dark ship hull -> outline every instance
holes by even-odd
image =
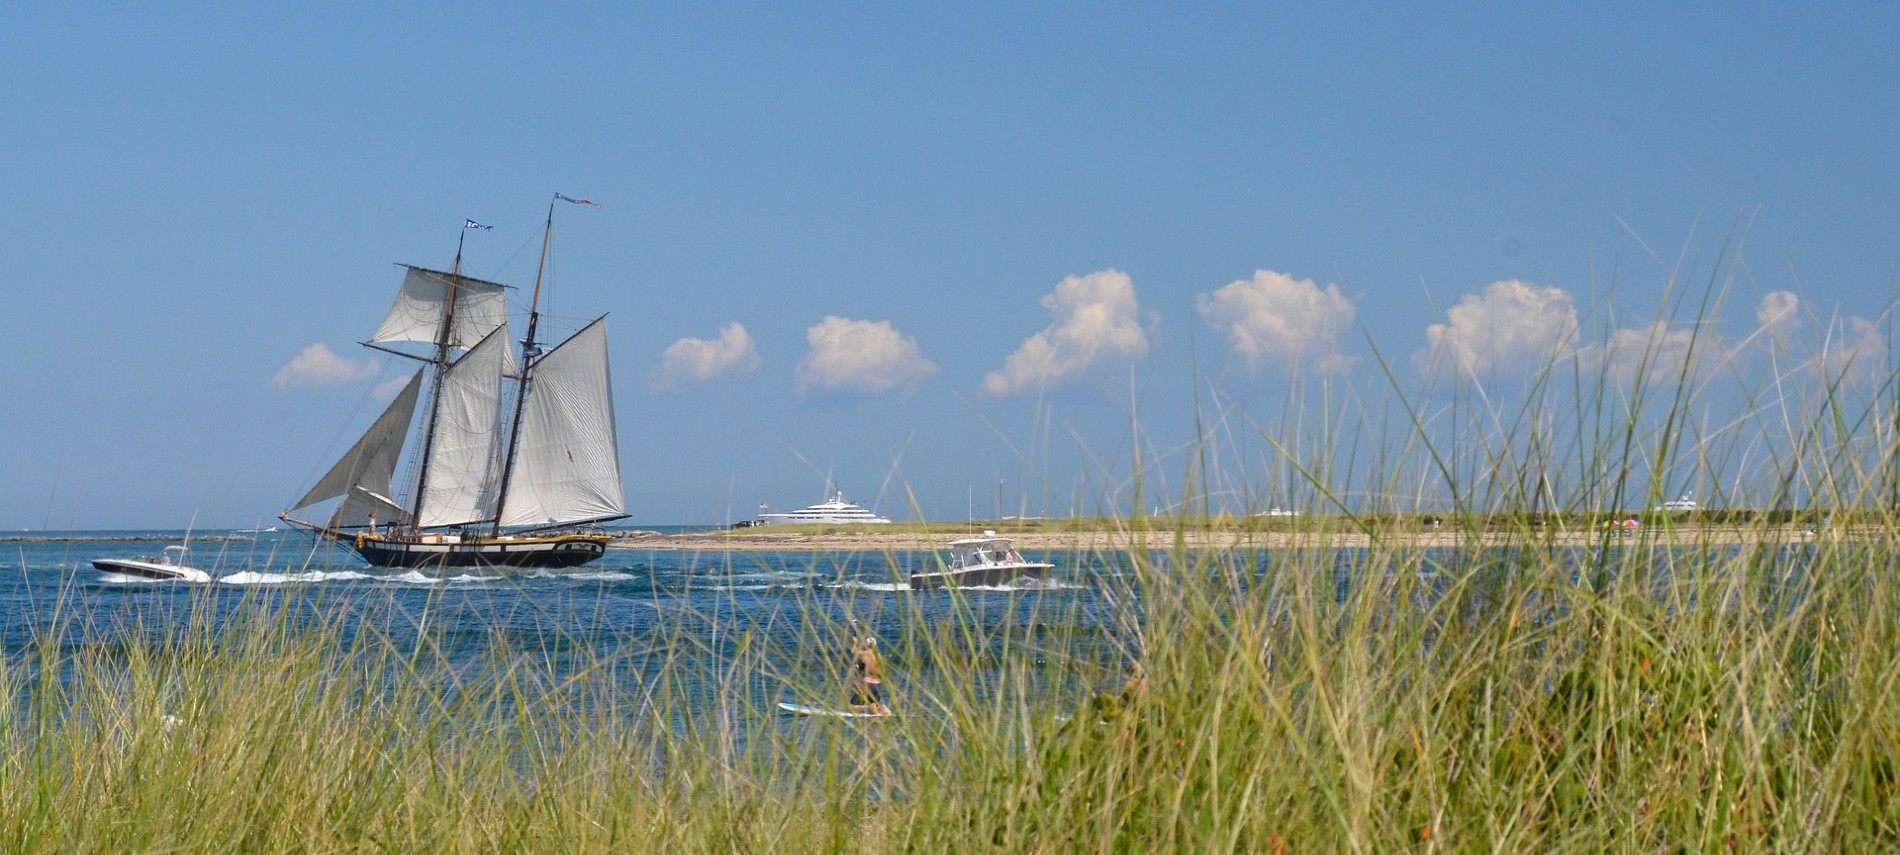
[[[601,557],[613,536],[599,533],[573,533],[558,535],[509,537],[472,537],[460,539],[440,536],[398,537],[365,534],[346,540],[354,550],[373,566],[399,568],[466,567],[563,568],[585,564]]]

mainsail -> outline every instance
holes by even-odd
[[[492,330],[442,374],[439,407],[426,484],[423,488],[417,525],[424,528],[467,524],[493,520],[495,504],[496,456],[502,440],[500,425],[502,377],[507,365],[508,341],[506,324]]]
[[[404,437],[413,414],[423,373],[419,369],[382,414],[355,444],[293,508],[300,508],[360,490],[376,494],[388,494]],[[367,524],[370,504],[347,500],[339,507],[332,526],[361,526]],[[386,522],[401,522],[380,512],[377,519]]]
[[[505,285],[446,272],[406,265],[407,271],[395,304],[370,340],[374,342],[415,342],[438,343],[442,340],[442,326],[445,316],[453,318],[446,344],[462,348],[470,347],[506,322]]]
[[[534,362],[522,416],[515,470],[509,483],[501,525],[546,526],[617,518],[624,513],[607,348],[605,317],[596,320]]]

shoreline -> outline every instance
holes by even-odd
[[[1520,546],[1588,547],[1606,543],[1613,545],[1702,545],[1791,544],[1875,536],[1874,530],[1828,529],[1814,534],[1796,525],[1761,528],[1738,526],[1673,526],[1640,530],[1633,536],[1609,536],[1594,530],[1564,530],[1531,536],[1519,533],[1475,533],[1460,531],[1383,533],[1304,531],[1179,531],[999,532],[1019,549],[1038,551],[1123,551],[1144,542],[1149,549],[1229,550],[1307,548],[1369,548],[1376,544],[1390,547],[1435,549]],[[933,533],[913,531],[899,532],[759,533],[754,531],[671,534],[636,532],[610,543],[611,549],[711,552],[886,552],[943,550],[949,541],[973,533],[947,530]]]
[[[234,534],[214,535],[193,535],[188,538],[177,534],[135,534],[131,535],[0,535],[0,543],[59,543],[63,542],[84,543],[119,542],[168,542],[189,540],[195,542],[247,542],[256,540],[255,536]]]

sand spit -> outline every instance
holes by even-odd
[[[1824,538],[1874,536],[1874,531],[1827,530],[1817,534],[1796,526],[1771,527],[1673,526],[1640,530],[1635,535],[1609,538],[1601,532],[1578,530],[1543,532],[1533,537],[1515,533],[1474,533],[1453,531],[1383,533],[1375,536],[1360,532],[1186,531],[998,532],[1012,539],[1018,549],[1099,551],[1135,548],[1168,549],[1178,546],[1189,549],[1369,548],[1376,540],[1380,545],[1398,548],[1458,548],[1527,545],[1585,547],[1607,542],[1618,545],[1713,545],[1755,543],[1804,543]],[[951,540],[976,534],[963,528],[947,528],[938,532],[895,532],[767,533],[755,531],[711,532],[671,535],[639,531],[614,542],[612,548],[685,551],[743,551],[882,552],[939,550]]]

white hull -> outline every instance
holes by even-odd
[[[911,589],[926,589],[948,587],[992,587],[1005,585],[1020,579],[1044,579],[1054,565],[1046,562],[1002,562],[960,567],[942,571],[913,574],[908,578]]]
[[[211,582],[212,578],[209,574],[196,568],[168,563],[153,559],[95,559],[91,562],[95,568],[103,573],[150,581]]]

